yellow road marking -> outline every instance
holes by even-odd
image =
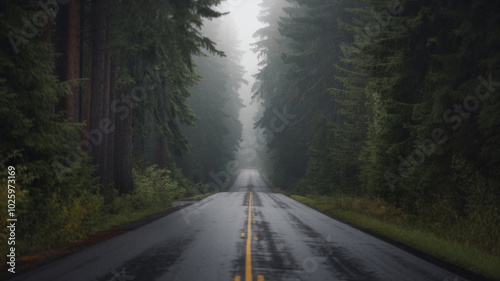
[[[262,275],[258,275],[257,277],[257,281],[264,281],[264,276]]]
[[[254,240],[258,241],[259,240],[257,236],[256,237],[255,235]]]
[[[241,234],[242,239],[243,238],[245,237],[245,233],[243,231]]]
[[[252,193],[250,190],[249,202],[248,207],[249,205],[248,216],[247,236],[246,255],[246,269],[245,280],[248,281],[252,281],[252,273],[251,252],[251,223],[251,218],[252,214],[251,210],[252,202]]]
[[[257,223],[255,222],[257,221],[252,221],[253,224]]]
[[[236,276],[234,280],[235,281],[240,281],[241,279],[241,277],[240,276]]]

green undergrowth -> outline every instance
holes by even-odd
[[[334,196],[305,196],[291,195],[291,197],[315,208],[322,212],[331,214],[345,221],[374,232],[398,242],[402,243],[430,255],[486,277],[495,280],[500,280],[500,257],[489,252],[469,242],[463,242],[462,233],[454,233],[451,229],[442,228],[439,233],[434,233],[419,224],[412,223],[409,217],[396,208],[379,199],[354,197],[342,195]]]
[[[193,184],[178,178],[182,177],[179,170],[173,172],[165,169],[160,169],[154,165],[145,169],[133,168],[135,190],[129,194],[120,194],[114,189],[107,193],[101,192],[97,189],[82,188],[80,192],[65,196],[60,192],[51,194],[43,205],[36,204],[40,202],[29,201],[31,197],[19,192],[17,199],[18,215],[18,223],[16,231],[16,255],[25,255],[39,251],[61,243],[79,241],[92,234],[109,229],[116,226],[132,222],[148,215],[171,209],[173,201],[183,199],[201,199],[214,193],[203,194],[204,187],[199,184]],[[5,260],[6,254],[3,247],[0,260]]]
[[[287,191],[279,188],[272,188],[272,192],[275,193],[282,194],[288,196],[292,195]]]
[[[184,198],[178,199],[181,200],[200,200],[204,198],[208,197],[214,194],[216,194],[216,192],[209,192],[211,193],[200,194],[196,194],[198,195],[191,196]]]

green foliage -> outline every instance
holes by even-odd
[[[402,243],[436,257],[494,280],[500,280],[500,271],[498,265],[500,258],[489,248],[479,249],[476,244],[461,242],[467,234],[456,228],[443,227],[438,232],[430,231],[424,227],[412,223],[409,216],[400,209],[393,206],[382,200],[376,198],[353,196],[338,193],[331,196],[304,196],[291,195],[292,198],[307,204],[319,210],[333,215],[343,220]]]
[[[102,208],[102,213],[101,220],[98,225],[98,230],[104,230],[117,225],[127,223],[145,216],[149,214],[172,208],[172,201],[189,196],[193,193],[191,186],[180,172],[180,170],[173,171],[162,169],[155,165],[146,168],[134,167],[133,172],[135,189],[132,193],[126,194],[120,194],[115,190],[112,201]],[[183,180],[178,180],[179,176]]]
[[[57,182],[48,195],[39,188],[34,188],[24,182],[23,169],[18,169],[20,181],[16,181],[16,215],[19,220],[16,225],[18,243],[20,252],[25,252],[43,248],[61,242],[78,240],[95,231],[103,215],[102,208],[104,204],[104,198],[100,193],[97,178],[91,177],[95,170],[90,164],[90,159],[85,158],[84,162],[67,173]],[[8,209],[4,200],[0,205],[3,210]]]
[[[18,190],[24,190],[15,195],[18,213],[20,230],[16,238],[20,253],[32,252],[59,243],[80,240],[93,233],[108,229],[113,226],[133,221],[149,214],[171,208],[173,201],[194,194],[194,190],[187,184],[186,180],[178,182],[175,178],[181,176],[180,171],[172,172],[157,167],[153,165],[145,169],[134,168],[134,179],[136,187],[133,193],[120,195],[115,191],[110,202],[105,204],[104,197],[95,189],[88,188],[88,183],[79,183],[86,186],[73,193],[63,192],[53,192],[49,198],[44,198],[43,204],[34,201],[22,186],[17,186]],[[0,207],[4,210],[8,209],[4,201],[0,201]],[[80,175],[74,174],[75,178],[67,178],[77,183]],[[5,219],[6,212],[2,212],[0,218]],[[7,228],[1,232],[6,233]],[[3,189],[1,195],[5,195]]]
[[[293,105],[298,118],[267,145],[273,154],[275,185],[299,194],[330,195],[344,194],[379,198],[406,215],[404,221],[459,243],[468,243],[498,256],[500,188],[498,143],[500,114],[497,89],[487,88],[486,82],[500,79],[498,51],[500,47],[498,7],[493,1],[477,1],[472,5],[465,1],[459,1],[450,6],[444,2],[426,1],[311,1],[296,0],[289,5],[264,0],[262,20],[269,25],[255,33],[261,40],[254,45],[264,65],[257,75],[256,94],[264,99],[265,111],[258,125],[265,126],[273,117],[272,110],[287,105]],[[436,143],[435,132],[441,130],[447,140]],[[285,15],[278,13],[274,5],[282,5]],[[387,173],[392,173],[393,179],[387,179]]]
[[[299,113],[315,111],[307,106],[297,107],[297,97],[300,93],[297,88],[286,76],[290,69],[290,65],[285,63],[282,57],[284,52],[287,51],[291,40],[282,35],[279,25],[279,20],[290,13],[287,1],[264,1],[260,4],[261,10],[258,19],[267,25],[255,32],[254,36],[259,40],[252,45],[254,52],[258,54],[260,70],[255,76],[257,81],[253,86],[254,98],[259,100],[264,106],[264,110],[255,125],[267,130],[268,134],[274,137],[267,143],[272,163],[265,166],[271,166],[273,172],[270,176],[275,186],[282,187],[291,187],[305,174],[307,155],[306,146],[307,124],[301,123],[297,124],[295,118],[283,131],[275,132],[270,127],[271,122],[275,116],[274,110],[280,111],[287,106],[287,112]],[[309,119],[301,119],[307,121]]]
[[[190,143],[190,151],[182,156],[181,166],[186,175],[195,182],[206,183],[213,180],[209,177],[210,172],[215,172],[225,169],[226,164],[234,159],[241,137],[242,125],[238,118],[239,112],[243,105],[238,93],[240,86],[248,81],[243,80],[244,70],[240,62],[243,52],[237,49],[238,41],[234,40],[236,36],[236,31],[232,22],[226,19],[225,23],[218,21],[208,22],[202,32],[222,43],[217,47],[225,52],[226,56],[207,55],[194,58],[195,69],[200,77],[198,82],[190,88],[192,95],[188,100],[188,104],[199,119],[195,121],[196,126],[191,128],[184,127],[183,131]],[[221,40],[223,36],[225,40]]]
[[[98,193],[98,184],[93,176],[94,170],[89,164],[89,159],[83,155],[78,146],[82,124],[70,123],[63,118],[63,113],[56,112],[55,108],[60,100],[70,93],[69,84],[60,82],[54,74],[55,68],[54,62],[56,56],[52,45],[40,39],[43,29],[27,41],[17,46],[17,53],[8,40],[1,40],[0,57],[0,120],[0,164],[2,177],[6,178],[6,166],[13,166],[16,170],[15,184],[16,188],[16,214],[19,218],[16,228],[19,247],[23,250],[41,247],[66,239],[76,239],[82,236],[81,230],[91,226],[101,202]],[[39,8],[33,1],[8,1],[2,4],[2,15],[0,19],[0,35],[12,34],[18,35],[23,33],[23,26],[18,20],[23,17],[31,19]],[[59,163],[65,163],[69,151],[75,152],[71,157],[77,156],[73,166],[61,173]],[[2,210],[6,210],[4,201],[0,204]]]
[[[113,82],[110,90],[120,102],[136,86],[143,86],[147,91],[145,100],[138,102],[138,98],[127,96],[132,99],[135,153],[148,161],[158,151],[164,167],[168,165],[170,172],[144,162],[145,169],[133,169],[137,188],[132,194],[118,196],[110,183],[103,186],[89,157],[80,148],[84,124],[70,122],[64,118],[65,112],[61,111],[66,96],[72,94],[69,83],[58,79],[55,64],[58,55],[54,49],[54,26],[65,22],[48,18],[48,26],[33,26],[34,30],[27,30],[24,19],[30,20],[45,13],[37,1],[7,1],[0,3],[0,114],[0,165],[3,184],[7,165],[16,167],[16,214],[19,218],[16,228],[20,252],[32,251],[56,243],[80,239],[91,233],[151,212],[169,208],[171,201],[194,191],[177,165],[179,155],[188,148],[186,139],[181,132],[180,124],[194,125],[195,116],[185,101],[190,95],[188,89],[196,79],[192,64],[192,56],[201,55],[203,50],[224,57],[211,39],[200,33],[203,20],[217,18],[224,14],[213,9],[221,0],[193,1],[105,1],[103,5],[109,11],[110,37],[106,51],[116,65],[116,77],[109,77]],[[92,38],[88,38],[89,32],[89,6],[95,3],[82,1],[83,16],[82,37],[83,47],[82,75],[91,76],[87,71]],[[154,139],[156,145],[153,150],[147,150],[141,141],[145,138]],[[2,199],[0,206],[3,210],[0,216],[5,221],[6,201]],[[88,88],[82,85],[82,100],[86,100]],[[66,37],[60,40],[64,46]],[[25,35],[31,31],[33,36]]]
[[[193,126],[195,119],[192,109],[187,105],[186,100],[191,94],[188,89],[198,80],[193,67],[192,57],[203,54],[204,50],[219,56],[224,56],[224,53],[216,49],[213,41],[200,32],[204,19],[212,19],[225,15],[213,9],[221,0],[205,1],[185,1],[181,3],[155,0],[141,1],[129,0],[113,6],[114,21],[110,46],[118,62],[118,78],[117,89],[130,93],[135,86],[143,86],[146,92],[144,100],[135,101],[133,117],[134,154],[138,157],[145,157],[144,165],[156,164],[163,168],[167,167],[172,169],[181,154],[189,150],[188,142],[181,129],[181,125]],[[157,148],[164,145],[166,149]]]
[[[497,191],[498,187],[492,179],[488,179],[479,173],[477,167],[469,163],[460,155],[453,157],[452,161],[453,177],[453,182],[456,188],[450,192],[454,195],[448,195],[454,201],[447,200],[452,206],[449,207],[457,213],[456,218],[448,218],[440,222],[445,227],[455,224],[459,224],[455,229],[465,237],[461,240],[474,243],[495,254],[500,256],[500,207],[498,203],[500,200],[500,195]],[[463,209],[457,209],[464,207]],[[460,201],[458,202],[457,197]]]
[[[172,173],[168,170],[159,169],[156,165],[152,165],[143,170],[136,169],[135,167],[133,171],[135,180],[136,190],[129,196],[133,200],[131,204],[135,209],[140,210],[148,208],[166,208],[170,206],[173,201],[186,195],[186,190],[182,187],[180,187],[178,182],[174,181]]]

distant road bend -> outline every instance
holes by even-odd
[[[216,194],[137,229],[127,232],[14,278],[13,280],[54,281],[79,281],[175,280],[188,281],[203,280],[212,281],[315,280],[319,281],[340,280],[398,280],[418,280],[455,281],[464,280],[443,269],[363,232],[331,218],[281,194],[271,193],[258,170],[242,170],[229,192]]]

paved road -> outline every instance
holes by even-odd
[[[320,281],[339,280],[398,280],[423,280],[454,281],[465,280],[391,245],[335,220],[283,195],[271,193],[257,170],[243,170],[229,192],[216,194],[188,207],[173,213],[142,227],[115,237],[23,275],[13,280],[60,281],[96,280],[100,281],[153,280],[212,281],[235,280],[245,281],[278,280],[316,280]]]

